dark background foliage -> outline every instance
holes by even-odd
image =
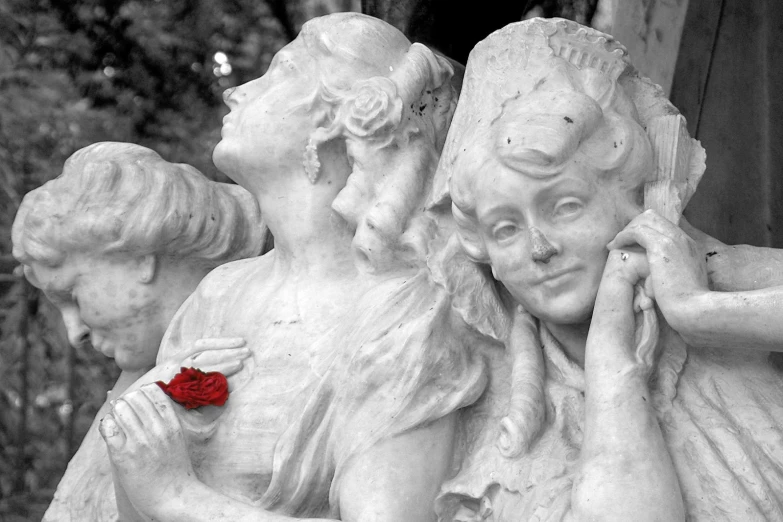
[[[337,11],[360,10],[387,19],[415,40],[426,42],[464,62],[472,45],[492,31],[518,19],[532,8],[545,15],[561,15],[588,22],[597,0],[495,2],[496,9],[462,10],[446,0],[235,0],[0,0],[0,521],[40,520],[66,466],[118,374],[112,362],[93,350],[69,347],[57,310],[24,281],[11,255],[10,225],[24,194],[58,175],[66,158],[78,149],[97,141],[131,141],[155,149],[167,160],[192,164],[211,178],[225,180],[211,163],[211,152],[219,138],[219,123],[226,110],[219,95],[226,89],[262,75],[277,50],[294,38],[305,19]]]

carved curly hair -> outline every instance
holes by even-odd
[[[451,81],[455,70],[449,60],[416,43],[412,44],[397,29],[378,19],[354,13],[345,13],[311,20],[304,25],[300,36],[311,53],[319,59],[319,88],[310,103],[313,110],[318,111],[319,127],[312,135],[304,155],[305,170],[312,181],[317,180],[319,164],[317,154],[318,145],[336,138],[344,139],[352,171],[345,186],[335,199],[332,207],[355,231],[352,245],[359,265],[370,271],[382,271],[387,267],[401,264],[422,265],[431,232],[431,223],[424,215],[424,200],[429,191],[456,104],[457,92]]]
[[[152,150],[130,143],[102,142],[80,149],[67,160],[62,175],[25,195],[12,227],[13,255],[25,265],[33,261],[50,266],[58,266],[69,253],[84,252],[99,254],[115,254],[130,253],[134,255],[159,254],[181,259],[188,259],[206,268],[214,267],[229,261],[259,255],[267,235],[257,202],[250,193],[238,186],[213,182],[189,165],[168,163]]]

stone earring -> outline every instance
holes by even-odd
[[[318,158],[317,145],[311,136],[305,148],[303,163],[304,169],[307,176],[311,183],[315,184],[319,176],[321,164]]]

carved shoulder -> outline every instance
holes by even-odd
[[[274,254],[270,253],[263,256],[235,261],[219,266],[210,272],[201,282],[194,293],[192,300],[203,301],[211,301],[219,299],[232,292],[238,285],[242,285],[256,278],[266,278],[272,267]]]
[[[232,262],[217,267],[204,278],[194,292],[181,306],[170,323],[161,343],[157,361],[159,363],[190,347],[191,343],[205,336],[215,336],[205,329],[210,321],[214,322],[224,308],[223,304],[239,289],[243,288],[257,278],[266,278],[272,265],[272,256],[268,254],[262,257],[246,259]]]

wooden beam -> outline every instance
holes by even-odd
[[[700,186],[684,214],[692,224],[726,243],[781,247],[780,221],[783,217],[782,147],[779,120],[783,106],[777,94],[782,75],[777,65],[782,55],[783,45],[777,36],[783,25],[780,19],[782,9],[778,0],[691,0],[692,4],[671,100],[689,120],[689,128],[707,150],[707,170]]]
[[[662,86],[668,95],[671,89],[689,0],[602,0],[599,4],[599,12],[608,14],[608,21],[605,17],[597,29],[610,33],[628,49],[632,62],[641,73]]]
[[[691,136],[699,138],[698,132],[701,119],[701,111],[704,101],[708,81],[712,68],[713,58],[726,0],[691,0],[686,19],[686,30],[682,36],[670,98],[686,118]]]

